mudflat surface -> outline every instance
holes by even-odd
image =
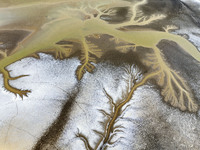
[[[82,1],[59,0],[33,1],[10,1],[0,0],[0,83],[1,87],[0,94],[0,150],[7,150],[105,150],[119,150],[123,149],[132,150],[171,150],[175,149],[186,150],[195,150],[200,149],[200,113],[199,109],[200,99],[200,28],[200,21],[199,14],[200,0],[135,0],[125,1],[121,0],[107,1],[86,0]]]

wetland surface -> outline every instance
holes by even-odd
[[[28,1],[12,0],[6,1],[0,0],[0,83],[1,87],[0,94],[0,149],[5,150],[75,150],[79,149],[94,150],[119,150],[123,149],[134,150],[150,149],[161,150],[175,149],[188,150],[195,150],[200,149],[200,113],[199,109],[200,99],[200,28],[200,22],[199,13],[200,1],[196,0],[189,1],[185,0],[133,0],[129,1],[117,0],[102,1],[92,0],[77,1],[64,0]]]

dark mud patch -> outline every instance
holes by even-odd
[[[14,49],[18,44],[20,42],[31,33],[29,31],[21,30],[0,30],[0,49],[3,50],[7,50],[7,55],[9,55]]]
[[[58,140],[63,132],[64,128],[68,121],[71,110],[75,102],[75,100],[79,91],[80,90],[74,90],[74,93],[72,93],[67,101],[63,106],[60,113],[56,119],[41,137],[37,142],[33,148],[33,150],[58,150],[58,149],[55,145]]]
[[[116,50],[111,50],[107,52],[102,56],[102,60],[100,61],[105,62],[107,62],[115,66],[121,66],[123,64],[127,64],[131,65],[133,64],[139,67],[143,73],[147,73],[148,72],[150,68],[143,64],[142,61],[144,58],[145,52],[146,54],[149,50],[149,49],[141,47],[137,47],[137,50],[135,51],[134,52],[131,48],[127,53],[123,53]]]
[[[182,5],[179,0],[148,0],[148,4],[145,5],[141,7],[141,10],[146,14],[158,13],[173,15],[179,13],[179,12],[182,7]]]
[[[167,62],[168,64],[169,62],[170,67],[178,72],[180,76],[182,76],[193,91],[196,98],[200,101],[200,94],[199,90],[200,86],[200,75],[199,77],[200,71],[200,63],[195,60],[193,60],[195,59],[183,50],[179,45],[174,42],[166,40],[163,40],[157,45],[159,49],[161,49]]]
[[[175,141],[174,143],[173,134],[174,134],[173,127],[167,120],[167,117],[169,116],[164,115],[158,110],[152,110],[151,104],[144,104],[145,106],[145,110],[150,113],[143,114],[145,115],[139,120],[133,123],[136,125],[136,130],[132,132],[135,132],[133,139],[136,139],[135,143],[138,145],[140,145],[140,149],[143,150],[154,150],[174,149]],[[170,142],[173,145],[169,145]]]
[[[111,9],[117,12],[116,13],[115,15],[103,15],[100,17],[101,19],[106,21],[110,23],[121,23],[128,20],[128,16],[129,8],[127,7],[116,7]]]

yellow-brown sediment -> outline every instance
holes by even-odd
[[[104,140],[103,139],[103,144],[106,144],[107,143],[111,133],[112,132],[115,121],[120,114],[119,114],[121,110],[122,107],[130,101],[133,95],[133,94],[137,88],[145,84],[147,80],[157,75],[160,72],[154,72],[150,74],[148,74],[139,82],[134,85],[129,93],[127,98],[115,108],[114,114],[111,120],[109,121],[108,126],[106,130],[106,134]]]

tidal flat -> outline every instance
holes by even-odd
[[[200,3],[196,0],[155,0],[111,0],[107,1],[87,0],[80,1],[60,0],[33,1],[7,0],[0,0],[0,104],[0,149],[5,150],[116,150],[126,149],[131,150],[141,150],[145,149],[154,150],[171,150],[175,149],[186,150],[195,150],[200,149],[200,113],[199,109],[200,95],[200,48],[199,11],[197,7]]]

